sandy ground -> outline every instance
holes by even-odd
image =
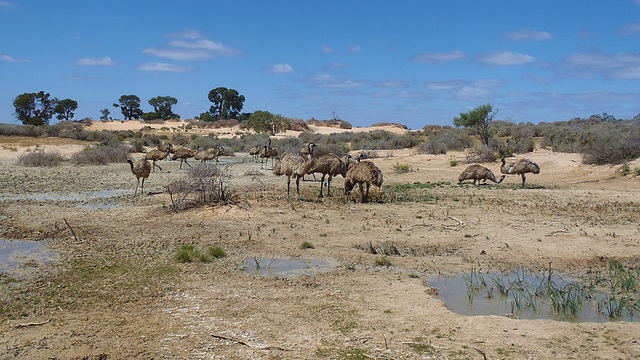
[[[108,268],[128,261],[144,264],[143,269],[163,265],[177,269],[171,284],[137,285],[125,277],[103,282],[83,279],[76,298],[56,305],[39,304],[21,314],[4,319],[0,331],[0,358],[60,358],[345,359],[415,359],[426,358],[461,359],[525,359],[558,358],[623,359],[640,357],[640,324],[633,322],[576,323],[548,320],[521,320],[500,316],[462,316],[449,311],[428,282],[434,275],[519,268],[538,271],[551,265],[555,271],[574,274],[614,259],[637,265],[640,258],[640,178],[616,174],[616,167],[582,165],[579,155],[538,150],[525,156],[539,163],[542,173],[527,176],[528,188],[520,189],[520,177],[510,176],[500,185],[456,186],[456,178],[466,165],[450,166],[451,157],[462,160],[465,154],[415,155],[410,151],[395,151],[373,160],[384,172],[385,185],[446,182],[427,190],[431,200],[425,201],[362,204],[344,200],[341,176],[334,181],[333,197],[318,199],[319,182],[302,181],[302,201],[286,200],[286,178],[275,176],[242,153],[222,160],[232,175],[230,182],[246,200],[241,206],[207,207],[176,213],[167,209],[170,199],[164,188],[170,181],[186,177],[178,162],[161,161],[164,172],[154,172],[145,184],[145,196],[132,198],[135,180],[127,164],[76,167],[68,164],[53,168],[24,168],[15,162],[23,149],[5,141],[0,148],[0,236],[6,239],[39,239],[62,253],[59,262],[40,267],[50,277],[79,259],[95,259]],[[254,257],[327,260],[338,265],[332,271],[312,276],[269,278],[243,271],[237,266]],[[208,263],[177,263],[173,257],[177,248],[184,243],[225,248],[228,257]],[[380,256],[369,253],[368,245],[391,243],[403,250],[401,256],[388,256],[392,266],[375,266]],[[392,167],[407,162],[415,171],[397,175]],[[299,244],[309,240],[316,248],[303,250]],[[74,151],[59,144],[47,144],[47,148]],[[499,174],[499,163],[485,164]],[[71,280],[61,286],[67,290],[77,284]],[[65,224],[65,219],[76,230],[75,238]],[[59,199],[42,194],[66,195]]]

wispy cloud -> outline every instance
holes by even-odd
[[[513,40],[529,40],[538,41],[549,40],[553,38],[553,37],[550,33],[546,31],[541,31],[533,30],[526,28],[524,28],[514,32],[506,32],[502,35],[506,38]]]
[[[0,0],[0,8],[2,8],[6,9],[14,7],[15,5],[14,3],[7,1],[2,1]]]
[[[426,63],[434,63],[432,62],[444,63],[449,62],[455,60],[464,58],[465,56],[464,52],[457,50],[445,53],[425,53],[417,55],[412,57],[411,60],[415,62]]]
[[[404,80],[400,79],[389,79],[384,81],[376,83],[375,85],[379,87],[393,89],[397,89],[406,88],[408,87],[408,83]]]
[[[632,23],[630,24],[626,24],[622,26],[618,29],[618,35],[621,36],[630,36],[640,34],[640,23]]]
[[[291,65],[287,64],[277,64],[263,70],[266,72],[279,74],[284,73],[293,73],[294,71],[293,67]]]
[[[170,40],[166,45],[160,48],[150,47],[143,49],[143,53],[158,57],[168,58],[169,59],[183,61],[209,59],[217,57],[238,57],[242,52],[227,45],[207,39],[201,31],[193,30],[186,30],[182,32],[166,35]]]
[[[74,65],[79,66],[114,66],[116,65],[116,61],[115,61],[110,57],[95,58],[91,58],[82,57],[80,58],[79,58],[75,61]]]
[[[488,65],[495,66],[510,66],[524,64],[529,63],[535,61],[535,58],[531,55],[509,52],[511,51],[502,51],[500,52],[496,52],[484,55],[480,58],[480,62]]]
[[[335,49],[329,46],[325,45],[323,45],[321,49],[321,52],[326,53],[335,53],[336,51]]]
[[[362,51],[362,49],[361,45],[353,45],[355,46],[351,46],[348,50],[348,52],[353,53],[358,53]]]
[[[335,78],[330,75],[326,74],[318,74],[310,77],[309,80],[314,83],[314,86],[320,88],[345,89],[349,89],[361,87],[367,83],[364,81],[355,81]]]
[[[141,71],[156,72],[170,72],[179,73],[190,72],[194,70],[190,67],[184,67],[171,64],[163,63],[150,62],[148,63],[144,63],[137,67],[137,70]]]
[[[601,77],[615,79],[621,79],[636,80],[640,79],[640,54],[634,53],[627,53],[607,54],[595,52],[589,53],[579,53],[568,55],[564,60],[564,64],[572,76],[589,79],[597,77]]]
[[[484,79],[473,81],[467,81],[459,79],[453,79],[442,82],[427,82],[424,87],[429,90],[446,92],[457,98],[468,100],[477,100],[486,98],[492,95],[493,93],[492,89],[500,87],[502,82],[490,79]]]
[[[0,55],[0,61],[17,62],[30,62],[30,60],[26,59],[15,58],[11,56],[7,55]]]

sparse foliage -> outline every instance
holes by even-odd
[[[74,100],[70,99],[64,99],[58,101],[56,105],[54,111],[58,114],[56,119],[69,121],[69,120],[73,119],[74,115],[74,111],[78,109],[78,102]]]
[[[495,113],[491,104],[483,104],[466,113],[461,113],[459,117],[454,118],[453,122],[456,127],[460,127],[471,128],[480,137],[481,143],[489,147],[489,141],[492,135],[490,129],[490,125],[493,120]]]
[[[119,100],[118,104],[114,103],[113,106],[119,108],[120,108],[125,120],[136,119],[140,119],[143,113],[142,109],[140,107],[140,98],[135,95],[122,95]]]

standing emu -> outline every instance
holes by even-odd
[[[383,180],[383,175],[380,169],[371,162],[369,161],[361,161],[351,166],[346,174],[345,183],[345,194],[349,194],[356,184],[358,183],[361,194],[361,202],[364,203],[368,201],[369,189],[372,184],[381,188]],[[366,193],[363,189],[363,184],[366,184]]]
[[[480,165],[470,165],[459,175],[458,179],[459,183],[461,183],[466,180],[473,180],[475,184],[482,180],[486,184],[487,180],[491,180],[495,183],[501,183],[507,175],[502,175],[499,181],[497,180],[495,176],[490,169]]]
[[[152,166],[147,160],[143,159],[139,160],[134,164],[130,158],[126,161],[130,164],[132,173],[137,177],[137,183],[136,188],[134,192],[134,198],[137,194],[137,190],[140,183],[140,178],[142,178],[141,194],[143,193],[144,183],[145,179],[149,177],[151,170]]]
[[[252,156],[253,156],[254,162],[254,163],[257,162],[257,159],[260,154],[261,150],[260,146],[255,146],[250,149],[248,154]]]
[[[501,170],[502,173],[507,175],[512,174],[517,174],[521,175],[522,181],[522,188],[526,187],[525,186],[526,178],[525,174],[527,173],[540,174],[540,169],[539,165],[532,161],[528,159],[522,159],[512,162],[507,163],[503,157],[501,160],[502,163]]]
[[[188,158],[192,158],[196,156],[197,150],[195,152],[191,150],[182,148],[183,149],[180,149],[176,150],[173,156],[172,160],[180,159],[180,169],[182,168],[182,164],[183,162],[189,166],[190,168],[191,166],[187,161]]]
[[[162,172],[162,168],[158,165],[157,166],[156,161],[163,160],[167,158],[167,157],[170,153],[172,149],[171,143],[166,146],[163,146],[163,150],[157,149],[150,150],[145,156],[144,159],[152,161],[152,167],[154,173],[155,171],[155,167],[158,167]]]
[[[261,151],[259,156],[263,159],[264,161],[265,157],[267,162],[270,157],[272,160],[272,169],[274,166],[274,160],[279,154],[279,152],[277,148],[271,147],[271,139],[268,140],[268,145],[263,147],[265,148]],[[261,164],[261,169],[264,163],[262,161]]]
[[[348,170],[350,155],[346,156],[344,161],[334,154],[330,153],[318,156],[315,160],[314,165],[310,170],[310,173],[322,173],[320,192],[319,197],[323,197],[323,187],[326,175],[328,175],[327,186],[327,196],[330,196],[331,183],[333,176],[341,175],[345,178]]]
[[[290,196],[290,181],[292,176],[296,179],[297,195],[298,199],[300,199],[299,184],[300,178],[301,178],[310,171],[314,164],[315,160],[313,156],[313,148],[317,146],[313,143],[308,144],[309,153],[308,157],[304,157],[297,155],[285,153],[282,158],[276,162],[273,168],[273,173],[278,176],[282,175],[286,175],[288,179],[287,188],[287,200]]]

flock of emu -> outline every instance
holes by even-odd
[[[300,199],[299,181],[307,174],[322,174],[319,197],[324,197],[323,190],[326,176],[327,190],[327,196],[330,196],[332,179],[340,174],[345,180],[345,194],[349,194],[357,183],[361,194],[361,202],[367,202],[371,185],[382,187],[383,175],[380,169],[370,161],[362,161],[365,155],[360,153],[356,160],[347,154],[344,159],[332,153],[315,156],[314,151],[316,144],[310,143],[296,154],[286,152],[281,155],[277,148],[272,147],[270,138],[267,145],[262,147],[258,146],[253,147],[249,153],[256,160],[261,157],[261,169],[271,158],[273,174],[278,176],[285,175],[287,179],[287,200],[290,196],[291,178],[295,178],[297,198]],[[172,160],[180,159],[180,170],[183,163],[191,167],[186,159],[192,158],[203,162],[213,160],[218,161],[218,157],[224,154],[224,148],[220,146],[203,150],[198,149],[194,151],[184,148],[174,148],[171,144],[167,144],[150,151],[141,159],[134,164],[132,160],[127,160],[133,173],[137,178],[137,184],[134,193],[135,198],[142,177],[141,194],[144,189],[144,181],[156,167],[162,172],[162,168],[155,162],[166,159],[170,154]],[[540,166],[529,159],[522,159],[512,162],[507,162],[503,157],[500,170],[503,175],[498,181],[490,169],[480,165],[469,165],[458,177],[459,184],[466,180],[473,180],[475,184],[485,183],[489,180],[500,184],[508,174],[521,175],[523,189],[526,181],[526,173],[540,174]]]

